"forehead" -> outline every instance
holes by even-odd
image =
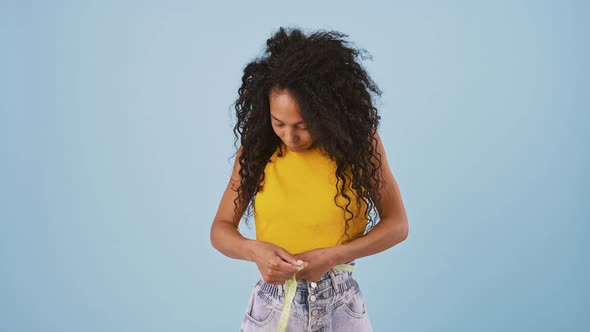
[[[275,118],[283,122],[288,123],[296,123],[302,121],[299,107],[296,101],[292,95],[286,90],[272,90],[269,94],[270,114]]]

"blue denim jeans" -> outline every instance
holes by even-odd
[[[296,294],[292,304],[286,332],[318,331],[323,332],[368,332],[372,329],[363,297],[357,282],[353,277],[351,272],[335,270],[330,270],[315,283],[304,280],[298,281]],[[275,332],[283,306],[284,298],[284,291],[282,285],[269,284],[260,279],[254,286],[246,310],[245,316],[241,325],[240,332]]]

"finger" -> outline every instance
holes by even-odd
[[[297,266],[281,260],[277,264],[272,266],[271,268],[275,271],[279,272],[285,275],[286,276],[291,276],[305,266],[301,265]]]
[[[273,270],[269,272],[271,273],[270,274],[274,280],[277,280],[284,281],[290,278],[295,274],[293,273],[286,273],[283,271]]]
[[[296,281],[299,281],[303,279],[306,279],[307,273],[306,269],[296,273],[295,275]]]
[[[292,276],[283,276],[274,272],[270,272],[265,274],[263,279],[266,283],[273,284],[285,284],[283,283],[291,277]]]
[[[274,270],[269,273],[275,278],[279,278],[283,282],[295,276],[297,272],[303,270],[304,268],[303,266],[293,267],[293,266],[286,263],[290,268],[294,268],[294,270],[291,270],[287,272]]]
[[[283,283],[283,281],[282,283],[279,279],[269,278],[265,278],[267,279],[263,279],[265,283],[270,284],[279,285]]]
[[[292,265],[279,259],[278,260],[268,265],[265,270],[265,274],[276,278],[289,279],[298,271],[298,267]]]
[[[284,261],[293,265],[299,266],[304,264],[304,262],[296,257],[285,250],[281,248],[277,249],[277,253]]]
[[[278,285],[283,285],[287,280],[291,278],[291,277],[286,278],[282,277],[274,276],[268,276],[266,283]]]

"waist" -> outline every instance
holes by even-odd
[[[305,303],[310,295],[315,295],[315,298],[330,297],[338,293],[343,293],[351,291],[357,291],[359,287],[357,282],[353,277],[352,272],[334,269],[327,271],[317,282],[312,282],[305,279],[298,280],[294,300],[297,303]],[[284,300],[285,290],[284,285],[269,284],[260,279],[255,286],[259,291],[270,299],[277,300],[281,302]],[[346,264],[354,267],[355,261]]]
[[[255,218],[256,232],[256,239],[262,241],[272,243],[286,250],[292,254],[300,253],[319,248],[332,247],[337,246],[343,243],[347,240],[353,240],[359,237],[364,233],[366,222],[362,223],[355,220],[349,224],[347,230],[345,221],[338,223],[333,221],[329,222],[312,222],[301,219],[295,220],[286,217],[284,218],[276,218],[274,222],[269,222],[263,218]]]

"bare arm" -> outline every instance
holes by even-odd
[[[298,261],[298,259],[286,250],[271,243],[249,239],[242,236],[238,230],[239,222],[247,206],[240,206],[236,211],[234,208],[234,201],[238,196],[237,189],[240,183],[240,167],[239,160],[242,150],[240,146],[236,155],[231,177],[222,197],[215,217],[212,223],[210,233],[210,239],[212,246],[226,256],[236,259],[251,261],[256,263],[265,282],[270,283],[281,284],[292,276],[297,270],[297,265],[307,265],[302,261]]]
[[[349,262],[355,259],[379,253],[405,240],[408,236],[409,228],[407,217],[399,189],[390,169],[382,142],[378,134],[376,134],[377,141],[376,149],[381,155],[383,182],[380,192],[381,196],[379,200],[374,201],[381,220],[367,234],[352,241],[335,247],[321,248],[298,254],[297,257],[310,263],[309,267],[297,274],[297,279],[317,280],[333,266]]]
[[[372,255],[383,251],[403,241],[407,238],[409,231],[409,224],[399,188],[390,168],[382,142],[378,134],[376,134],[377,142],[376,151],[381,154],[383,185],[380,191],[381,196],[379,200],[375,202],[379,214],[380,220],[367,234],[352,241],[334,248],[335,259],[336,264],[345,263],[361,257]]]
[[[215,217],[212,224],[210,234],[210,239],[212,246],[225,255],[231,258],[244,260],[253,261],[251,249],[254,240],[246,238],[240,234],[237,227],[242,215],[245,211],[245,207],[239,207],[236,215],[234,208],[234,201],[237,197],[237,189],[240,183],[239,170],[239,158],[242,150],[241,146],[236,155],[232,172],[229,182],[223,194]]]

